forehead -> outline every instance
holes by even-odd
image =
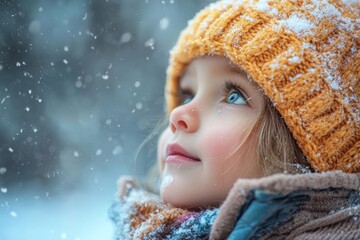
[[[246,74],[243,70],[228,59],[226,57],[218,56],[204,56],[196,58],[189,63],[185,69],[183,76],[190,75],[195,75],[197,71],[205,69],[212,74],[234,73],[246,75]]]

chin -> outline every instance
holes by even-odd
[[[211,202],[204,201],[200,199],[196,199],[183,196],[187,196],[190,194],[179,194],[173,193],[170,191],[166,191],[165,189],[165,191],[161,193],[161,198],[163,202],[172,206],[173,207],[192,210],[197,211],[195,210],[200,210],[206,208],[219,207],[222,201],[221,202],[217,201]]]
[[[170,204],[173,207],[181,208],[185,208],[186,205],[181,197],[177,196],[177,194],[173,194],[171,191],[165,190],[161,193],[161,197],[162,201],[166,204]]]
[[[172,193],[172,191],[166,191],[166,190],[161,193],[161,198],[164,203],[169,204],[173,207],[187,209],[194,207],[195,203],[191,201],[190,200],[187,196],[185,199],[184,195],[180,194]],[[181,195],[183,196],[178,196]]]

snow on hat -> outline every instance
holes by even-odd
[[[294,137],[313,168],[317,171],[342,170],[346,172],[360,172],[360,50],[360,11],[355,0],[347,0],[348,3],[332,0],[224,0],[210,5],[198,13],[183,31],[171,53],[170,63],[167,71],[166,96],[168,113],[178,105],[176,95],[180,78],[187,64],[197,57],[207,55],[217,55],[224,56],[243,69],[257,82],[282,116]]]

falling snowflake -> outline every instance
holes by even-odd
[[[1,167],[0,170],[0,174],[2,175],[6,173],[7,169],[5,167]]]
[[[131,33],[127,32],[123,34],[122,34],[121,38],[121,42],[124,43],[126,43],[130,41],[132,37]]]
[[[164,18],[160,20],[160,28],[163,30],[167,29],[169,25],[169,21],[168,18]]]
[[[119,145],[117,146],[113,149],[112,154],[115,156],[120,154],[123,153],[123,148]]]
[[[136,109],[140,110],[141,108],[142,110],[143,105],[142,107],[142,103],[137,103],[136,105]]]
[[[102,154],[102,150],[101,149],[97,149],[96,152],[97,157],[98,156]]]
[[[155,41],[153,38],[151,38],[145,42],[145,46],[148,47],[149,47],[153,50],[154,49],[154,45]]]
[[[81,88],[82,86],[82,82],[79,80],[77,80],[75,84],[76,88]]]

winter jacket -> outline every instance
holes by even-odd
[[[256,179],[238,179],[220,208],[210,209],[194,212],[184,209],[174,208],[168,205],[162,204],[158,197],[139,189],[134,189],[121,201],[117,201],[108,212],[115,223],[117,239],[228,239],[232,240],[251,239],[360,239],[360,174],[348,174],[338,171],[333,172],[316,173],[292,175],[282,174]]]

